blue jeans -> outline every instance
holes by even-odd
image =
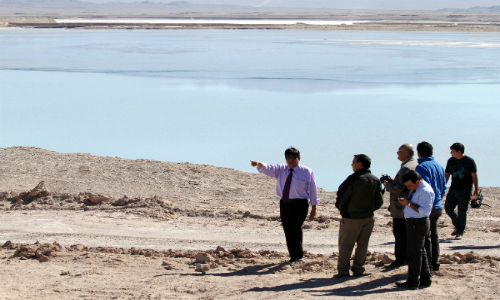
[[[446,198],[445,205],[445,210],[449,217],[450,217],[453,224],[457,230],[457,234],[463,234],[466,226],[467,217],[467,213],[469,205],[471,192],[470,190],[459,190],[450,188]],[[458,206],[457,213],[454,209]]]

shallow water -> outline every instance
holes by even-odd
[[[292,144],[302,152],[302,163],[314,169],[320,187],[334,191],[349,173],[353,154],[364,153],[372,157],[373,174],[395,174],[400,166],[395,154],[403,142],[417,143],[426,140],[434,145],[436,159],[444,166],[449,156],[449,146],[455,142],[465,143],[466,153],[476,160],[480,185],[498,186],[494,172],[499,166],[494,151],[500,144],[497,115],[500,110],[500,63],[498,59],[500,37],[499,33],[288,31],[262,31],[186,30],[159,31],[7,29],[0,32],[0,147],[27,145],[63,152],[86,152],[99,155],[209,164],[253,172],[248,160],[255,159],[273,163],[284,163],[283,151]]]

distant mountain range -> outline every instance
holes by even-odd
[[[78,0],[0,0],[0,13],[10,12],[14,11],[18,13],[49,12],[132,12],[140,13],[141,12],[160,12],[164,13],[195,12],[215,12],[259,10],[255,8],[235,5],[210,5],[196,4],[185,1],[163,2],[144,1],[140,2],[116,2],[98,3],[86,2]]]
[[[455,12],[474,13],[500,13],[500,5],[495,5],[497,6],[486,7],[482,7],[476,6],[471,8],[465,9],[453,9],[449,8],[443,9],[438,10],[438,12]]]
[[[0,0],[0,14],[13,13],[17,14],[42,12],[47,13],[51,12],[56,13],[98,12],[117,13],[179,13],[184,12],[188,13],[197,12],[288,12],[311,11],[331,11],[332,9],[323,9],[319,8],[315,9],[307,8],[308,9],[263,6],[263,7],[232,5],[198,4],[185,1],[161,2],[148,1],[136,2],[116,2],[100,3],[86,2],[78,0]],[[488,7],[474,7],[466,9],[455,9],[449,8],[437,10],[439,12],[483,13],[500,13],[500,5]]]

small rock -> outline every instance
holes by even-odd
[[[447,258],[441,258],[440,260],[440,264],[453,264],[453,261]]]
[[[48,257],[44,255],[43,255],[37,259],[39,260],[37,261],[42,262],[47,262],[49,261],[49,257]]]
[[[205,264],[209,263],[214,260],[213,259],[209,254],[205,253],[201,252],[203,253],[198,253],[195,258],[196,263]]]
[[[218,253],[222,251],[222,252],[226,252],[226,251],[223,247],[219,246],[218,246],[215,251]]]
[[[28,198],[31,198],[40,196],[44,196],[49,194],[49,192],[45,185],[45,183],[46,182],[42,181],[28,194]]]
[[[382,258],[382,263],[385,264],[389,264],[395,261],[394,260],[394,259],[390,257],[386,254],[384,254]]]
[[[113,203],[111,204],[114,206],[124,206],[128,204],[128,201],[124,199],[119,199]]]
[[[479,259],[479,255],[478,254],[473,252],[473,251],[470,252],[465,255],[465,257],[466,259],[471,261],[475,259],[477,259],[475,260]]]
[[[22,199],[18,199],[16,202],[17,205],[23,205],[24,204],[24,200]]]
[[[210,265],[206,264],[201,264],[197,263],[195,266],[195,271],[205,273],[209,271],[210,269]]]
[[[109,201],[110,199],[106,197],[100,196],[95,196],[90,198],[90,202],[95,203],[99,203]]]
[[[330,219],[326,216],[320,216],[319,218],[319,222],[322,223],[326,222]]]

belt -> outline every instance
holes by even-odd
[[[411,220],[422,220],[430,218],[428,217],[425,217],[421,218],[406,218],[404,219],[408,221]]]
[[[307,202],[307,199],[297,198],[293,198],[291,199],[290,199],[287,201],[286,202],[281,199],[279,200],[284,202],[285,202],[285,203],[297,201],[302,200],[306,200]]]

